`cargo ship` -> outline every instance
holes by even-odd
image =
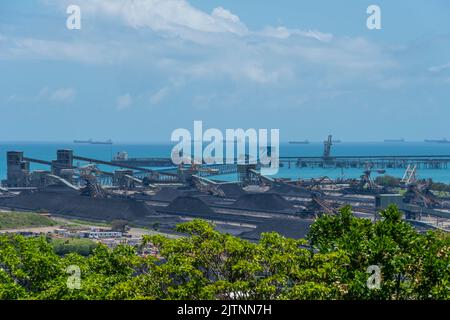
[[[445,138],[436,140],[432,139],[428,139],[424,140],[424,142],[429,143],[450,143],[450,141]]]
[[[387,143],[402,143],[406,141],[403,139],[385,139],[384,142]]]
[[[309,144],[309,141],[308,140],[305,140],[301,141],[289,141],[289,144]]]
[[[74,140],[73,142],[77,144],[88,144],[105,145],[109,145],[113,144],[112,140],[110,139],[106,141],[95,141],[91,139],[87,140]]]

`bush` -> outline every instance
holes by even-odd
[[[83,256],[89,256],[98,245],[93,241],[88,239],[53,239],[52,242],[53,248],[55,253],[60,256],[63,256],[70,253],[76,253]]]

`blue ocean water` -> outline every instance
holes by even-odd
[[[169,144],[137,144],[129,143],[106,145],[98,145],[63,143],[26,143],[0,142],[0,179],[4,179],[6,175],[6,151],[23,151],[26,157],[35,158],[50,161],[56,159],[56,149],[73,149],[76,155],[95,158],[103,160],[110,160],[117,152],[126,151],[130,157],[169,157],[173,146]],[[393,143],[371,142],[364,143],[360,142],[344,142],[334,144],[332,148],[332,155],[341,156],[357,155],[359,156],[368,155],[376,156],[385,155],[389,156],[398,155],[450,155],[450,144],[415,142]],[[277,176],[294,179],[327,176],[334,178],[342,177],[349,178],[358,178],[362,173],[362,169],[334,169],[281,167]],[[323,151],[323,143],[312,143],[305,145],[284,143],[280,145],[280,156],[321,156]],[[417,172],[420,178],[431,178],[435,181],[450,183],[450,169],[421,169]],[[386,169],[386,174],[400,177],[404,174],[404,169]],[[236,180],[236,175],[224,175],[216,178],[226,180]],[[44,165],[32,164],[31,169],[49,169]],[[102,165],[101,168],[105,170],[111,169]]]

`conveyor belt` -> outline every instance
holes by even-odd
[[[62,183],[72,189],[78,191],[81,189],[72,184],[68,181],[58,176],[50,174],[45,175]]]
[[[51,166],[52,163],[49,161],[42,160],[36,159],[25,157],[23,157],[23,160],[26,161],[36,163],[47,165]]]
[[[26,161],[34,163],[38,163],[40,164],[52,166],[52,162],[44,160],[37,159],[26,157],[24,157],[23,160]],[[99,170],[97,170],[97,172],[105,175],[111,176],[115,175],[113,173]],[[73,166],[69,169],[79,169],[78,167],[74,166]]]
[[[148,173],[154,173],[162,175],[173,176],[178,176],[175,173],[161,172],[145,168],[138,167],[132,166],[125,164],[119,164],[108,161],[100,160],[86,157],[76,156],[74,154],[73,159],[83,161],[111,166],[116,167],[125,168],[140,171]]]
[[[172,176],[178,176],[175,173],[161,172],[145,168],[137,167],[125,164],[119,164],[108,161],[101,160],[85,157],[77,156],[73,156],[73,159],[77,160],[106,165],[110,166],[115,167],[125,168],[134,170],[141,171],[148,173],[156,173],[161,175]],[[53,162],[49,161],[43,160],[26,157],[24,157],[23,160],[35,163],[37,163],[51,166]],[[102,171],[101,173],[107,175],[112,175],[111,173]],[[71,168],[75,168],[77,167],[73,167]]]
[[[143,184],[143,181],[142,180],[137,178],[130,175],[125,175],[123,176],[130,180],[139,184]]]

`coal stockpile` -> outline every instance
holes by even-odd
[[[170,202],[181,196],[182,196],[186,193],[175,188],[163,188],[157,192],[152,198],[152,200],[157,201],[161,201]]]
[[[194,197],[199,199],[209,206],[211,206],[215,205],[218,201],[222,200],[222,199],[212,195],[204,194],[198,192],[195,194],[187,194],[184,196]]]
[[[214,210],[209,207],[205,202],[198,198],[189,196],[181,196],[172,201],[165,209],[166,210],[171,212],[184,213],[192,213],[200,215],[204,215],[206,216],[215,214]]]
[[[293,212],[294,210],[293,206],[286,200],[281,196],[277,194],[271,193],[255,193],[251,194],[246,194],[242,196],[234,203],[234,207],[243,209],[256,210],[266,211],[285,212]]]
[[[238,198],[246,193],[239,185],[230,183],[225,183],[227,184],[221,184],[219,187],[224,193],[227,198],[237,199]]]
[[[209,220],[230,222],[250,224],[255,225],[262,221],[261,219],[253,217],[242,215],[229,214],[217,213],[210,207],[201,199],[196,197],[187,196],[183,196],[176,199],[166,207],[162,207],[157,209],[158,212],[164,214],[169,214],[171,215],[196,218]]]
[[[156,212],[142,202],[126,199],[115,199],[113,198],[105,199],[82,196],[75,192],[34,192],[25,194],[12,198],[0,199],[0,206],[19,209],[36,211],[41,210],[49,211],[51,213],[92,219],[107,220],[119,219],[132,220],[150,215],[156,215]]]
[[[257,228],[251,231],[240,234],[239,237],[240,237],[252,240],[258,240],[262,233],[272,232],[276,232],[286,237],[291,238],[298,239],[306,237],[310,229],[310,227],[314,220],[308,219],[269,219],[262,223],[258,224]]]
[[[271,193],[273,193],[285,195],[299,195],[303,194],[308,193],[308,191],[302,188],[297,187],[286,184],[280,184],[272,187],[269,191]]]

